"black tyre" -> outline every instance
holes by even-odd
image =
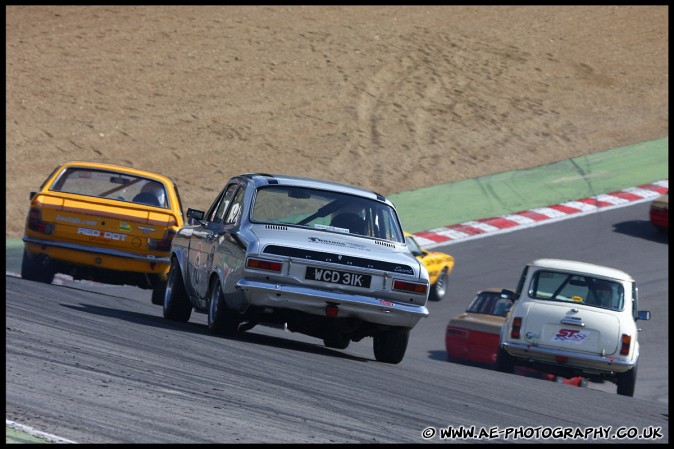
[[[39,262],[29,254],[25,248],[24,250],[21,271],[21,275],[23,279],[49,284],[51,284],[55,276],[55,272],[48,266]]]
[[[444,268],[438,277],[435,284],[431,285],[431,290],[429,296],[429,300],[434,301],[440,301],[444,298],[446,294],[449,281],[449,277],[446,268]]]
[[[329,348],[342,349],[346,349],[349,345],[351,340],[347,337],[337,332],[331,332],[323,338],[324,345]]]
[[[637,364],[631,369],[624,373],[618,374],[617,381],[617,394],[622,395],[628,396],[632,397],[634,395],[637,373]]]
[[[513,373],[515,368],[514,358],[506,351],[500,347],[497,351],[496,362],[496,370],[501,372],[508,373]]]
[[[397,364],[401,362],[405,354],[409,339],[409,329],[403,328],[395,328],[374,335],[373,339],[374,341],[373,346],[375,359],[380,362],[384,363]]]
[[[165,291],[163,303],[163,314],[165,318],[174,321],[185,322],[189,321],[192,311],[192,305],[186,293],[179,266],[175,259],[172,259]]]
[[[167,286],[167,281],[158,281],[154,287],[152,291],[151,302],[155,305],[162,305],[164,302],[165,294]]]
[[[241,322],[237,313],[229,308],[226,303],[222,291],[219,280],[215,279],[211,288],[211,292],[208,316],[208,330],[215,334],[229,336],[233,336],[237,333]]]

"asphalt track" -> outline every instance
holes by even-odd
[[[403,226],[412,233],[421,233],[432,229],[485,218],[499,216],[525,210],[599,195],[649,183],[668,180],[668,138],[630,146],[617,148],[548,165],[509,172],[394,194],[388,197],[396,204]],[[53,443],[68,443],[68,441],[13,423],[6,422],[6,444]],[[23,245],[19,238],[6,239],[6,266],[18,266]]]

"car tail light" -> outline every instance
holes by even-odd
[[[29,212],[28,227],[31,230],[42,233],[47,234],[51,234],[53,231],[53,224],[48,222],[43,221],[41,218],[41,210],[37,208],[31,208]]]
[[[556,355],[555,358],[556,362],[563,364],[568,363],[568,357],[564,356]]]
[[[514,317],[511,332],[511,337],[514,339],[520,339],[520,331],[522,322],[522,318],[520,317]]]
[[[165,236],[161,239],[156,239],[148,238],[148,247],[153,250],[160,251],[170,251],[172,241],[176,234],[175,230],[170,229],[166,232]]]
[[[247,258],[246,265],[247,268],[265,270],[279,272],[281,272],[282,267],[282,263],[280,262],[254,258]]]
[[[400,280],[393,280],[393,290],[408,292],[423,295],[427,293],[428,286],[425,284]]]
[[[631,340],[631,336],[627,334],[623,334],[622,333],[620,354],[623,355],[628,355],[630,350]]]

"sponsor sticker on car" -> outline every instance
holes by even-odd
[[[127,236],[124,234],[117,233],[106,231],[102,232],[99,230],[79,227],[76,234],[81,234],[93,237],[101,237],[105,239],[118,240],[125,241]]]
[[[589,333],[581,330],[575,329],[560,329],[554,337],[552,341],[560,341],[572,343],[579,344],[585,341],[589,337]]]

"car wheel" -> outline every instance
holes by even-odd
[[[350,339],[342,334],[338,332],[329,332],[323,339],[324,344],[326,347],[338,349],[346,349],[350,343]]]
[[[164,302],[165,294],[167,286],[167,281],[158,281],[152,290],[151,302],[155,305],[162,305]]]
[[[397,364],[401,362],[405,354],[409,338],[409,329],[403,328],[395,328],[373,335],[374,342],[373,345],[375,359],[380,362],[393,364]]]
[[[501,372],[508,373],[514,373],[515,366],[514,359],[508,352],[503,349],[504,348],[499,347],[496,358],[496,369]]]
[[[631,369],[624,373],[618,374],[617,381],[617,394],[622,395],[633,397],[635,388],[637,372],[637,364]]]
[[[179,266],[175,259],[172,259],[165,290],[163,305],[163,314],[166,319],[182,322],[188,322],[191,315],[192,309],[192,305],[186,293]]]
[[[38,263],[35,258],[31,257],[26,249],[24,249],[21,270],[21,275],[23,279],[49,284],[51,284],[55,276],[54,271],[47,266],[43,264]]]
[[[442,300],[445,296],[447,291],[448,281],[449,283],[447,270],[448,269],[444,268],[438,277],[435,284],[431,285],[431,291],[429,297],[430,301],[438,301]]]
[[[236,316],[236,312],[232,311],[225,302],[219,280],[215,279],[211,288],[211,292],[208,316],[208,329],[215,334],[230,336],[234,336],[239,329],[240,321]]]

